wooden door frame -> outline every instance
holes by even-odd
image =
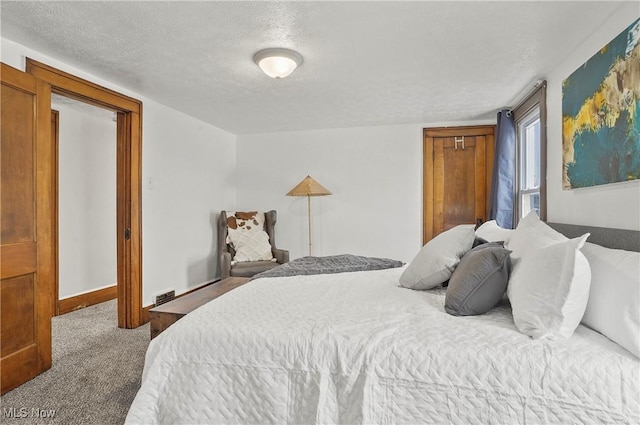
[[[142,154],[142,102],[73,75],[41,63],[30,58],[26,58],[26,72],[51,85],[51,92],[99,107],[111,110],[117,113],[117,155],[116,204],[117,214],[118,326],[124,328],[135,328],[143,324],[142,291],[142,230],[141,223],[142,201],[141,180]],[[54,247],[56,260],[58,256],[58,244]]]
[[[426,244],[433,236],[433,228],[428,228],[426,224],[433,223],[434,215],[434,185],[435,179],[433,166],[434,160],[434,138],[445,137],[461,136],[469,137],[476,136],[494,136],[495,130],[495,125],[480,125],[476,126],[446,127],[423,128],[423,243]],[[487,143],[485,154],[487,170],[493,170],[494,154],[494,143]],[[486,177],[486,193],[490,195],[491,189],[491,173]],[[488,218],[489,201],[487,202],[485,214]]]

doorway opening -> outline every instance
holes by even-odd
[[[51,85],[51,93],[115,112],[116,119],[116,243],[118,318],[118,326],[122,328],[136,328],[149,320],[143,316],[142,299],[141,177],[142,121],[142,102],[34,60],[26,58],[26,72]],[[57,183],[54,178],[52,185],[53,194],[57,193]],[[54,248],[54,258],[59,260],[57,243]],[[55,307],[53,311],[57,311],[57,297],[51,297]]]
[[[52,115],[51,138],[54,159],[53,170],[53,188],[55,221],[53,226],[54,242],[57,246],[56,279],[54,315],[62,314],[117,298],[116,221],[116,117],[114,112],[52,93],[51,100]]]

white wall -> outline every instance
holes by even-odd
[[[239,135],[237,139],[237,156],[238,210],[263,210],[276,209],[278,213],[277,246],[290,250],[291,259],[307,255],[307,198],[289,197],[284,195],[308,174],[334,194],[330,196],[312,198],[313,255],[331,255],[344,253],[392,258],[410,262],[422,244],[422,124],[387,126],[259,134],[255,135]]]
[[[177,295],[217,276],[217,266],[214,254],[216,235],[214,220],[220,210],[234,207],[236,195],[235,176],[235,135],[190,117],[131,91],[110,83],[69,65],[9,40],[3,38],[0,53],[2,61],[23,71],[26,56],[138,99],[143,102],[143,161],[142,165],[143,181],[142,217],[143,239],[143,306],[153,304],[153,295],[166,289],[175,289]]]
[[[630,2],[620,9],[602,26],[598,28],[570,55],[549,74],[547,99],[548,115],[547,131],[548,143],[548,221],[571,223],[640,230],[640,180],[567,191],[562,191],[562,105],[562,81],[566,78],[629,25],[639,16],[638,3]]]
[[[331,255],[345,253],[410,260],[421,242],[421,129],[412,126],[391,126],[360,128],[305,131],[238,136],[237,154],[238,210],[263,210],[276,209],[278,213],[277,242],[281,248],[289,249],[292,258],[308,255],[307,202],[306,197],[288,197],[284,195],[308,174],[334,194],[330,196],[312,198],[313,255]]]
[[[116,253],[116,123],[112,120],[114,113],[89,106],[79,109],[68,104],[52,104],[59,113],[59,300],[116,284],[117,280]]]
[[[217,235],[216,220],[220,211],[234,206],[236,197],[235,170],[235,136],[210,125],[160,105],[150,109],[145,102],[145,116],[143,150],[143,223],[144,291],[147,304],[153,303],[151,296],[164,288],[176,290],[176,294],[219,276],[217,268]]]

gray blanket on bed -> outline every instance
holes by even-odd
[[[359,271],[377,270],[400,267],[404,264],[400,261],[383,258],[366,257],[346,254],[332,256],[318,257],[309,256],[296,259],[267,271],[255,275],[252,279],[267,277],[282,277],[300,275],[325,274]]]

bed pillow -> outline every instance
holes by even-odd
[[[521,258],[518,265],[514,268],[509,281],[508,295],[512,308],[514,322],[519,331],[536,339],[543,338],[555,339],[570,337],[581,321],[588,301],[591,276],[589,263],[580,249],[584,244],[589,233],[580,237],[533,250]]]
[[[501,299],[506,290],[511,266],[510,255],[511,251],[504,248],[502,242],[490,242],[476,247],[465,254],[450,278],[445,299],[445,311],[451,315],[464,316],[484,314],[496,305]]]
[[[510,240],[512,235],[515,230],[511,229],[500,228],[495,220],[491,220],[484,223],[476,229],[476,236],[480,238],[484,239],[490,242],[502,241],[506,243]]]
[[[509,241],[505,244],[507,249],[513,251],[512,256],[516,258],[523,257],[527,252],[559,242],[568,240],[565,236],[555,230],[539,219],[536,213],[533,211],[520,220]]]
[[[471,249],[475,236],[474,225],[459,225],[438,235],[427,243],[410,263],[401,276],[399,282],[401,286],[412,289],[424,290],[433,288],[448,280],[456,266],[464,254]]]
[[[262,230],[258,231],[249,231],[228,233],[235,250],[234,262],[261,261],[270,261],[274,259],[272,253],[268,235],[265,231]]]
[[[268,234],[264,230],[265,217],[264,213],[255,211],[246,212],[236,211],[238,212],[227,211],[227,234],[226,243],[231,245],[235,252],[232,263],[252,261],[266,261],[273,260],[272,252]]]
[[[590,264],[592,277],[589,298],[582,322],[589,327],[601,333],[638,357],[640,357],[640,252],[635,252],[606,248],[596,244],[586,243],[582,250]]]

